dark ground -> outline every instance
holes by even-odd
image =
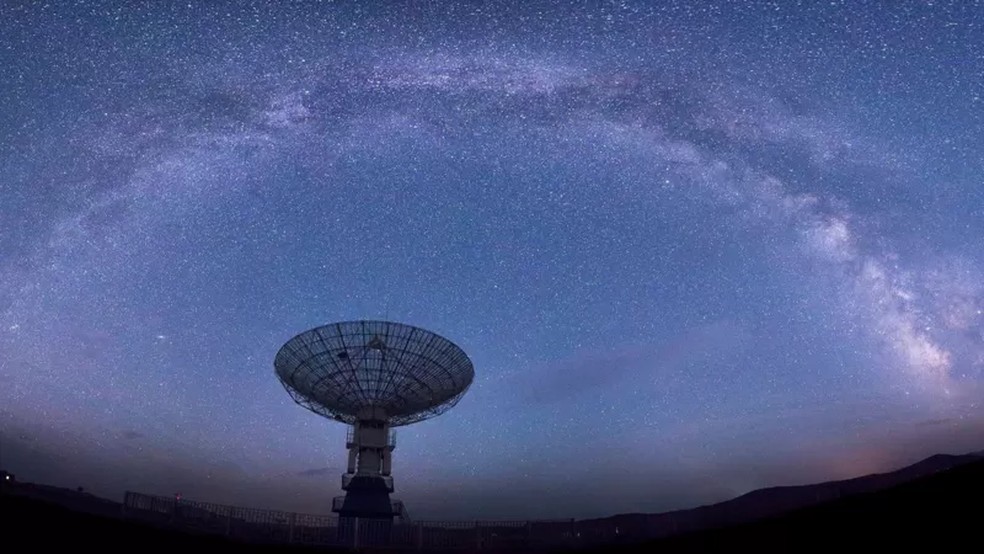
[[[783,516],[731,527],[668,538],[639,545],[612,545],[589,552],[844,552],[865,551],[880,552],[929,550],[933,551],[984,552],[984,461],[969,463],[878,492],[859,494],[793,512]],[[322,548],[244,544],[219,537],[194,535],[113,518],[100,510],[76,511],[52,497],[3,494],[0,498],[0,550],[7,552],[61,548],[99,552],[131,551],[232,552],[283,552],[332,551]]]

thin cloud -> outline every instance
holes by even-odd
[[[930,419],[918,422],[914,425],[917,427],[931,427],[949,424],[955,421],[951,418],[942,418],[940,419]]]
[[[721,321],[691,329],[670,340],[654,345],[629,345],[601,351],[583,351],[547,366],[533,373],[529,385],[527,399],[534,402],[555,402],[575,396],[608,388],[616,383],[644,372],[649,374],[662,373],[668,374],[688,360],[712,352],[718,353],[739,348],[746,330],[730,321]]]
[[[332,475],[339,471],[339,469],[335,467],[331,466],[326,467],[314,468],[301,471],[297,473],[298,476],[310,478],[326,476]]]

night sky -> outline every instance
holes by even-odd
[[[294,405],[273,374],[273,357],[285,340],[309,328],[341,319],[388,319],[428,328],[461,345],[475,363],[476,380],[459,405],[436,419],[399,429],[393,467],[397,492],[415,518],[581,517],[696,506],[771,485],[803,483],[889,470],[937,452],[964,453],[984,445],[984,3],[954,2],[600,3],[411,3],[2,2],[0,15],[0,463],[24,479],[86,489],[118,500],[126,489],[250,506],[327,513],[345,467],[344,427]]]

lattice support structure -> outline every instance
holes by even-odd
[[[474,368],[468,356],[454,343],[434,333],[417,327],[386,321],[348,321],[317,327],[293,337],[278,352],[274,362],[276,375],[290,396],[300,405],[318,414],[353,426],[347,437],[348,463],[341,484],[346,496],[334,500],[332,509],[342,517],[391,521],[400,512],[388,495],[393,491],[392,456],[395,445],[392,428],[421,421],[441,414],[457,404],[474,380]],[[348,525],[340,525],[339,533],[349,533]]]

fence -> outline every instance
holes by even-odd
[[[396,522],[245,508],[198,501],[126,492],[123,505],[124,517],[177,528],[188,531],[222,535],[250,542],[316,545],[325,546],[386,548],[410,550],[455,550],[545,548],[583,545],[593,533],[582,536],[578,529],[579,522],[572,520],[518,521],[442,521]]]

